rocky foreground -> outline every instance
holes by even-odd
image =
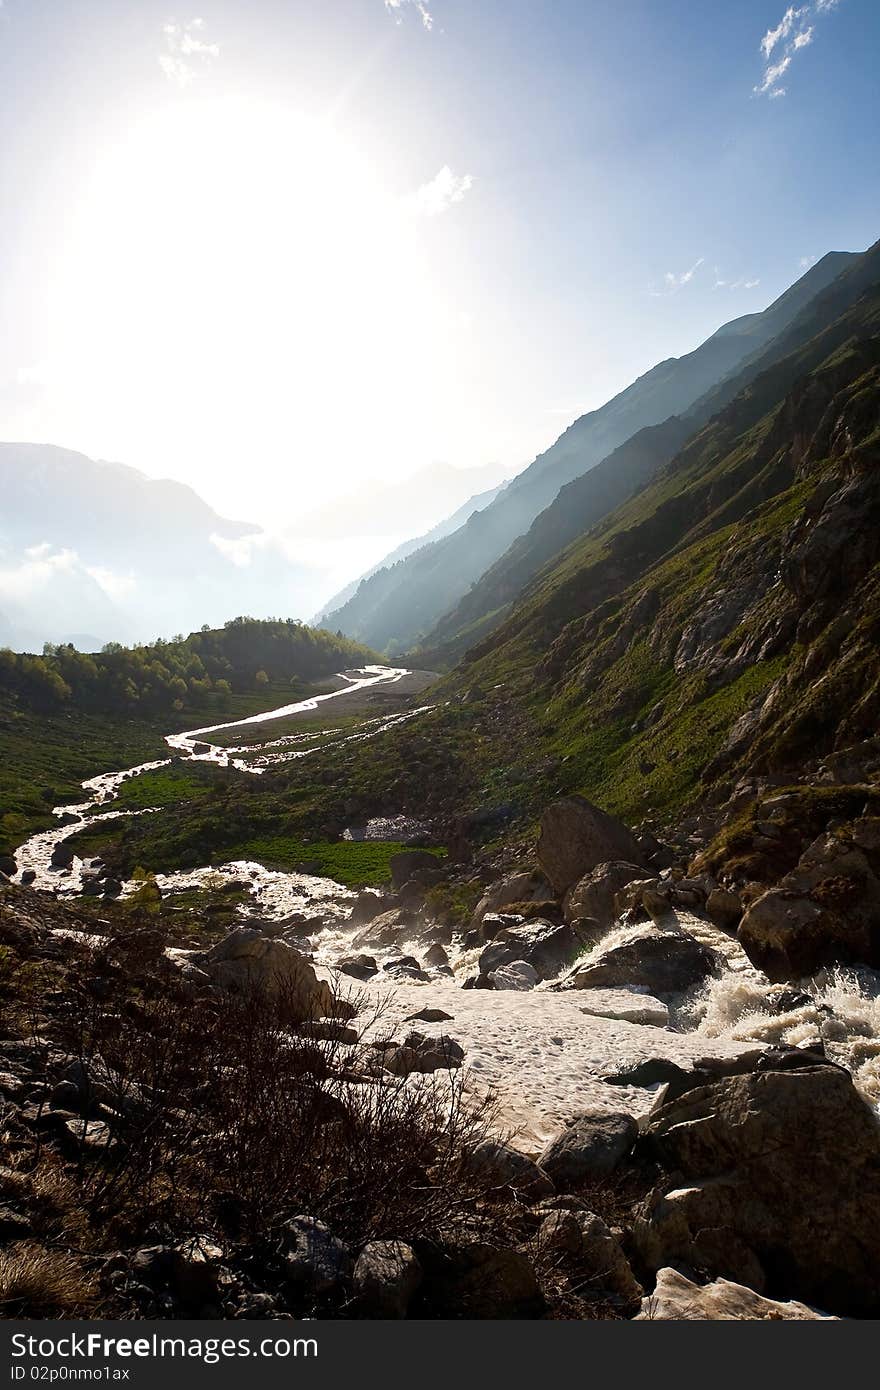
[[[499,876],[484,866],[485,891],[465,921],[453,910],[463,871],[418,849],[398,856],[388,892],[335,893],[299,912],[266,879],[235,865],[212,878],[212,900],[191,904],[172,881],[148,882],[121,901],[94,899],[70,908],[21,886],[0,886],[2,1127],[0,1297],[5,1313],[29,1316],[370,1317],[803,1318],[876,1316],[880,1308],[880,1122],[878,1118],[878,827],[873,788],[849,786],[806,815],[803,791],[778,793],[682,865],[671,850],[573,797],[547,807],[533,864]]]

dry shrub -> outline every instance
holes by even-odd
[[[23,1242],[14,1244],[0,1253],[0,1316],[34,1318],[86,1314],[94,1303],[97,1288],[78,1260],[67,1252],[54,1250]]]
[[[445,1071],[403,1078],[372,1066],[357,1073],[333,1042],[318,1049],[278,1028],[266,1007],[252,1002],[225,1019],[225,1037],[237,1064],[227,1068],[218,1095],[218,1123],[208,1142],[204,1160],[212,1172],[226,1174],[234,1189],[243,1227],[250,1233],[269,1231],[291,1213],[303,1211],[321,1218],[343,1237],[357,1244],[373,1238],[429,1238],[488,1218],[491,1184],[467,1158],[487,1135],[492,1117],[489,1105],[466,1095],[466,1082],[461,1072]]]
[[[355,1244],[373,1238],[437,1239],[456,1230],[481,1231],[484,1239],[501,1229],[510,1208],[467,1156],[488,1134],[492,1118],[488,1104],[469,1097],[460,1071],[401,1078],[377,1068],[374,1049],[290,1030],[290,1004],[281,988],[273,999],[255,992],[232,995],[178,993],[167,979],[152,993],[126,999],[122,991],[95,991],[87,974],[70,982],[64,1025],[65,1043],[80,1079],[83,1117],[99,1115],[109,1128],[110,1145],[96,1152],[83,1143],[77,1156],[76,1181],[95,1224],[129,1236],[160,1219],[203,1231],[220,1223],[228,1233],[265,1243],[288,1217],[303,1211],[326,1221],[337,1234]]]

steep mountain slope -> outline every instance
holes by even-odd
[[[472,517],[465,526],[435,546],[422,549],[358,593],[344,607],[327,616],[328,623],[379,648],[409,645],[430,630],[552,501],[561,487],[588,471],[643,428],[656,425],[684,411],[739,364],[779,334],[818,292],[826,287],[852,259],[848,253],[830,253],[763,313],[745,316],[722,327],[691,354],[660,363],[601,408],[580,418],[502,492],[495,502]]]
[[[534,708],[544,749],[566,759],[554,776],[626,815],[672,812],[711,787],[716,795],[743,773],[799,774],[823,755],[873,736],[880,709],[880,288],[878,283],[813,340],[763,373],[708,424],[650,484],[539,575],[503,625],[471,653],[468,661],[449,681],[449,690],[494,686],[501,678]]]
[[[417,550],[442,539],[463,525],[475,511],[485,509],[508,484],[504,482],[468,499],[449,516],[442,520],[424,534],[404,542],[326,602],[311,621],[317,624],[329,621],[329,617],[351,600],[361,584],[383,569],[391,568]]]
[[[579,534],[583,534],[640,487],[701,427],[760,374],[801,346],[847,308],[877,276],[878,248],[871,248],[864,255],[848,259],[841,274],[804,307],[776,338],[756,352],[700,399],[681,417],[653,430],[643,430],[586,474],[564,488],[533,524],[479,580],[455,608],[445,615],[425,640],[425,659],[435,666],[451,666],[473,642],[502,620],[506,609],[532,576]]]
[[[676,415],[659,425],[645,427],[588,472],[561,488],[553,502],[539,514],[526,533],[517,539],[499,560],[487,570],[453,609],[442,618],[425,640],[425,650],[432,653],[432,665],[449,666],[464,654],[464,650],[498,622],[534,573],[649,480],[663,463],[668,463],[692,432],[694,428]]]

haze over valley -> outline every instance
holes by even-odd
[[[0,1309],[9,1319],[253,1323],[383,1320],[397,1351],[401,1321],[443,1322],[439,1363],[467,1320],[495,1325],[493,1367],[519,1346],[509,1321],[839,1321],[846,1330],[880,1315],[880,217],[876,71],[880,13],[871,0],[746,0],[737,6],[516,0],[252,0],[170,17],[158,0],[95,0],[53,8],[0,2],[0,103],[8,119],[0,250],[0,962]]]

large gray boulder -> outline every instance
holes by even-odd
[[[740,1284],[720,1278],[703,1285],[695,1283],[673,1268],[666,1267],[658,1271],[655,1291],[645,1298],[635,1320],[835,1320],[831,1315],[825,1314],[796,1301],[779,1301],[768,1299]]]
[[[616,931],[587,956],[574,978],[574,985],[577,989],[639,987],[661,997],[686,991],[719,969],[720,963],[714,953],[684,931],[662,930],[651,924],[639,924]]]
[[[542,875],[531,872],[524,872],[509,876],[488,888],[478,903],[471,920],[471,929],[478,929],[487,914],[500,912],[514,904],[540,902],[550,899],[553,895],[550,885]]]
[[[578,881],[566,896],[565,913],[567,920],[574,921],[580,918],[592,918],[609,930],[618,916],[614,901],[618,893],[630,883],[644,878],[645,872],[643,867],[631,863],[618,861],[601,863]]]
[[[538,1161],[560,1191],[593,1177],[606,1175],[614,1170],[632,1149],[638,1135],[638,1124],[632,1117],[624,1113],[588,1112],[577,1116],[566,1129],[546,1146]]]
[[[481,974],[486,974],[517,961],[523,961],[531,965],[541,979],[553,978],[562,969],[572,963],[584,949],[584,941],[573,926],[566,924],[556,925],[541,920],[500,929],[481,954],[479,962]]]
[[[747,955],[775,982],[810,975],[823,965],[836,962],[857,962],[880,967],[880,852],[871,851],[870,818],[863,818],[850,832],[823,834],[806,849],[795,869],[748,907],[736,934]]]
[[[323,1017],[334,1011],[334,999],[329,984],[319,980],[310,962],[296,949],[282,940],[267,938],[255,929],[239,928],[212,948],[193,959],[216,986],[238,993],[256,992],[281,1005],[289,1022],[303,1022]]]
[[[497,1187],[511,1190],[536,1201],[553,1196],[555,1191],[554,1183],[540,1166],[511,1146],[501,1141],[487,1140],[479,1142],[472,1153],[473,1166]]]
[[[514,960],[495,969],[488,977],[494,989],[500,991],[507,991],[526,992],[536,987],[540,982],[540,977],[534,967],[524,960]]]
[[[634,835],[623,823],[580,796],[573,795],[552,803],[546,808],[541,818],[537,850],[540,866],[558,895],[564,894],[599,865],[612,861],[621,861],[644,866],[644,857]]]
[[[776,1297],[793,1297],[842,1315],[878,1316],[880,1307],[880,1123],[841,1068],[818,1065],[728,1077],[687,1092],[654,1112],[644,1136],[645,1151],[671,1175],[647,1201],[633,1233],[642,1259],[652,1269],[680,1263],[740,1282]]]
[[[374,957],[363,953],[341,956],[335,963],[335,968],[342,973],[362,981],[370,979],[378,973],[378,964]]]

